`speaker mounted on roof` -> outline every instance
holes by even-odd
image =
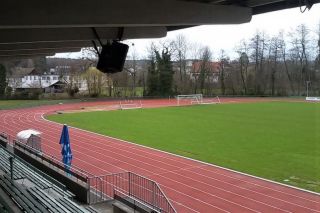
[[[93,32],[94,32],[101,46],[101,51],[100,53],[94,41],[93,42],[94,47],[96,50],[98,54],[98,62],[96,68],[102,72],[107,73],[115,73],[120,72],[123,70],[126,57],[129,49],[129,45],[125,44],[118,42],[121,40],[123,33],[123,28],[119,29],[118,37],[119,41],[115,40],[106,44],[102,44],[102,43],[95,29],[93,27]]]

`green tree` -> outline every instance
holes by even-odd
[[[172,93],[173,77],[174,71],[173,73],[173,68],[171,60],[171,53],[170,53],[168,48],[164,47],[161,52],[160,54],[160,52],[156,50],[155,52],[156,58],[157,68],[159,75],[159,89],[160,95],[165,96],[173,94]]]
[[[3,96],[4,96],[6,87],[7,87],[6,76],[6,70],[4,65],[0,64],[0,97]]]
[[[147,95],[151,96],[155,96],[159,95],[159,75],[156,69],[155,58],[153,55],[151,55],[150,60],[150,64],[148,68],[147,86]]]
[[[173,74],[174,76],[173,68],[171,60],[171,53],[168,47],[164,45],[160,51],[153,43],[151,46],[149,53],[149,57],[150,63],[148,69],[147,86],[148,88],[147,95],[152,96],[167,96],[172,94],[173,80]]]

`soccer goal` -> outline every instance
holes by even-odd
[[[203,101],[203,95],[201,94],[192,94],[188,95],[179,95],[175,98],[177,98],[177,104],[178,106],[182,105],[193,104],[201,104]]]
[[[201,104],[220,104],[221,102],[220,98],[217,96],[216,97],[210,98],[205,98],[202,102]]]
[[[119,105],[119,109],[122,110],[133,109],[137,109],[142,108],[142,104],[141,100],[124,100],[120,101]]]
[[[319,104],[320,100],[320,97],[306,97],[306,101],[313,102],[318,102]]]

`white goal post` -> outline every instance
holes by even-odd
[[[216,97],[210,98],[205,98],[203,102],[201,103],[204,104],[220,104],[221,102],[219,97],[217,95]]]
[[[220,104],[221,102],[220,98],[218,96],[209,98],[203,98],[203,95],[201,94],[192,94],[188,95],[178,95],[176,96],[177,100],[177,104],[178,106],[182,105],[191,104]]]
[[[142,104],[141,100],[124,100],[120,101],[119,105],[119,109],[121,110],[132,109],[137,109],[142,108]]]
[[[320,97],[306,97],[306,101],[315,102],[320,102]]]
[[[201,104],[203,101],[203,95],[201,94],[192,94],[188,95],[177,95],[176,97],[177,101],[177,105],[179,106],[184,103],[187,104]]]

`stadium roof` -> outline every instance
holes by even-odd
[[[97,38],[91,28],[95,28],[101,40],[116,39],[153,38],[164,37],[170,31],[205,24],[237,24],[249,22],[253,15],[295,7],[305,6],[309,8],[320,0],[89,0],[69,0],[65,1],[47,0],[31,0],[27,1],[15,0],[2,0],[0,10],[0,59],[6,59],[12,57],[27,57],[35,55],[51,55],[57,52],[75,51],[82,47],[91,46],[91,41]]]

